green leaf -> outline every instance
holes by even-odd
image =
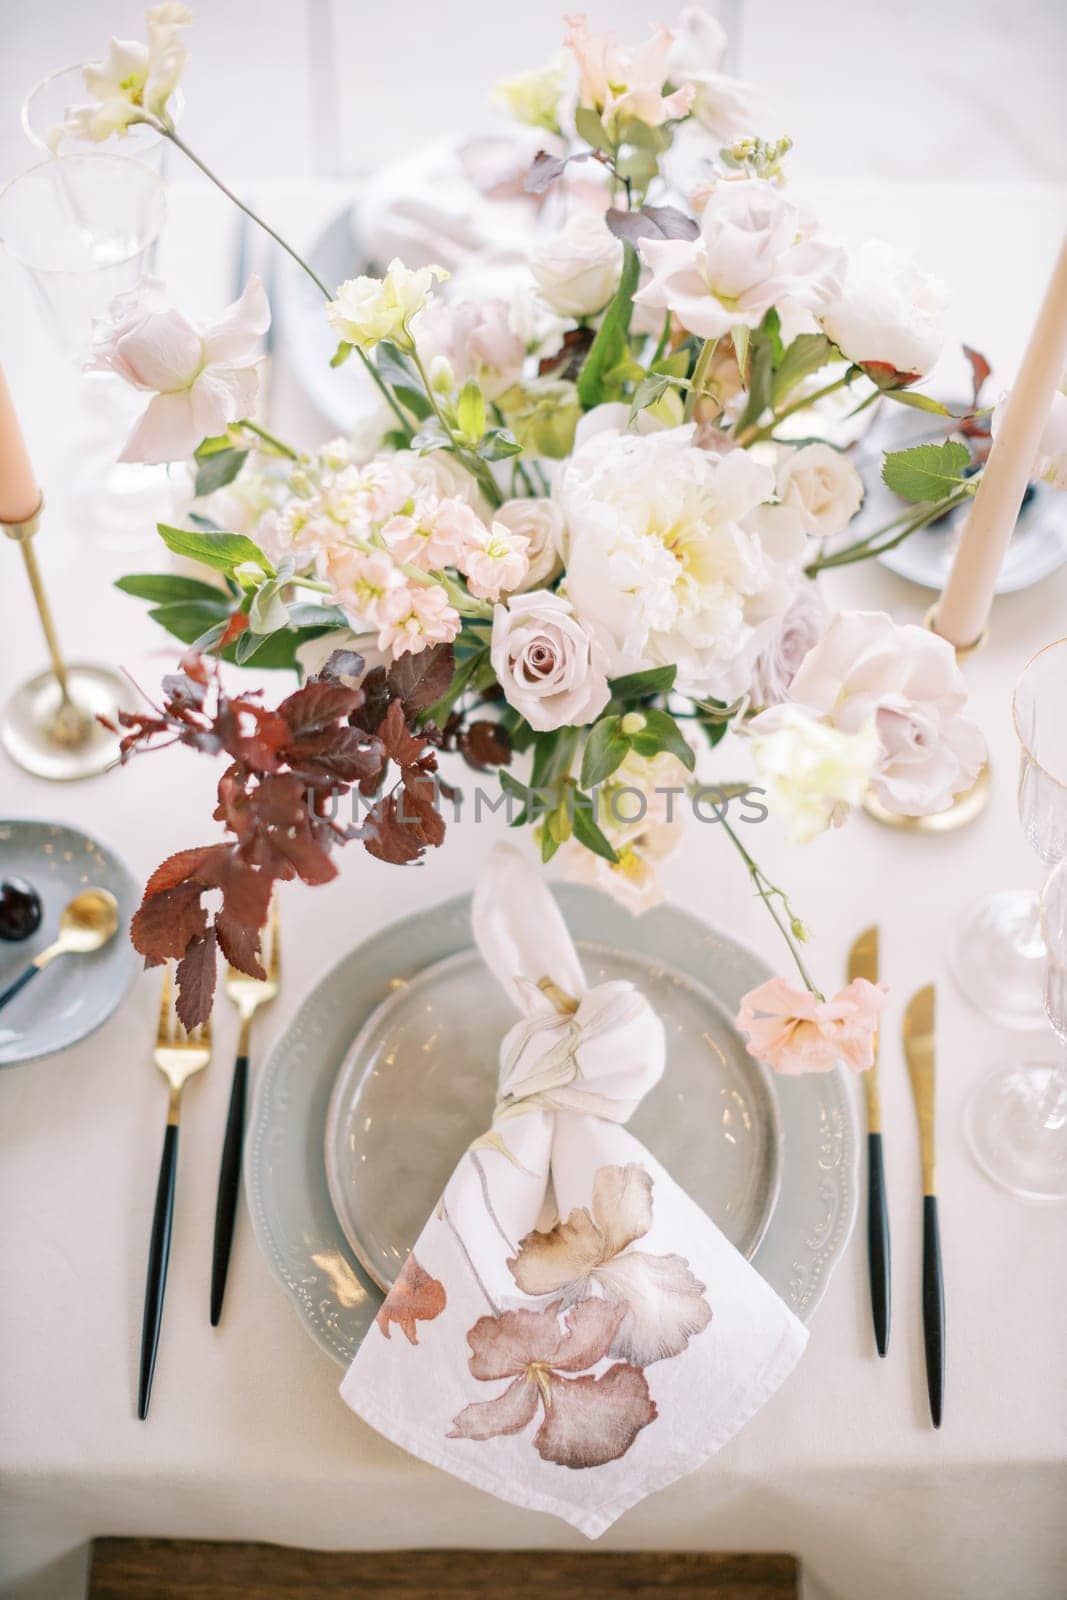
[[[482,440],[478,448],[478,454],[482,459],[491,462],[507,459],[522,453],[522,446],[508,429],[494,428],[489,431]]]
[[[591,799],[578,791],[575,795],[575,803],[573,813],[573,834],[576,839],[595,854],[613,864],[617,864],[619,859],[614,849],[594,819]]]
[[[460,430],[463,436],[469,443],[473,444],[480,440],[485,432],[486,424],[486,409],[484,396],[476,379],[468,378],[462,386],[457,401],[456,414]]]
[[[630,412],[630,421],[642,410],[656,403],[675,381],[669,374],[650,373],[639,382],[632,397]]]
[[[433,415],[432,405],[421,385],[421,381],[413,363],[390,343],[384,341],[378,345],[375,355],[375,363],[379,374],[405,408],[420,422]]]
[[[613,699],[630,700],[640,699],[656,693],[667,693],[672,689],[678,669],[673,663],[625,675],[610,681],[610,689]]]
[[[249,452],[244,449],[227,448],[209,454],[196,471],[194,491],[198,498],[208,495],[227,485],[237,477],[247,458]]]
[[[530,784],[535,789],[553,787],[563,778],[569,775],[576,755],[580,732],[577,727],[565,727],[550,733],[539,735],[535,743]]]
[[[162,627],[185,644],[193,644],[217,624],[225,624],[231,613],[231,606],[225,597],[220,596],[216,601],[180,601],[158,606],[149,611],[149,616]]]
[[[577,381],[578,396],[584,409],[591,409],[605,398],[605,374],[624,358],[633,305],[633,297],[638,285],[640,265],[636,250],[630,243],[624,241],[624,260],[619,287],[605,314]]]
[[[771,336],[758,330],[750,339],[750,359],[747,377],[748,395],[745,407],[737,425],[739,430],[756,424],[763,413],[771,403],[773,376],[774,345]],[[738,329],[734,330],[735,348]]]
[[[771,392],[771,402],[776,405],[801,381],[834,360],[840,359],[836,349],[825,335],[820,333],[805,333],[797,336],[783,352],[775,370]]]
[[[175,528],[160,522],[157,526],[163,542],[173,553],[193,559],[220,571],[229,572],[243,563],[250,562],[260,567],[265,573],[272,574],[274,569],[267,557],[253,541],[244,535],[225,532],[214,532]]]
[[[214,456],[229,450],[238,443],[238,435],[229,429],[221,435],[204,438],[197,447],[194,453],[195,459],[199,462],[205,461]]]
[[[310,627],[299,629],[282,629],[268,635],[253,635],[246,632],[239,636],[235,646],[231,646],[221,653],[225,660],[237,660],[237,648],[245,638],[253,642],[241,659],[242,663],[254,657],[258,670],[295,670],[297,666],[296,651],[305,643],[329,633],[332,629],[321,627]]]
[[[522,802],[522,809],[511,819],[510,826],[519,826],[524,824],[528,819],[527,811],[529,798],[527,786],[521,783],[509,772],[504,768],[499,768],[498,773],[501,786],[505,793]]]
[[[639,732],[628,736],[632,747],[639,755],[650,756],[665,750],[675,756],[690,771],[695,766],[695,754],[675,720],[669,713],[659,710],[648,710],[641,713],[645,720],[645,727]]]
[[[603,717],[593,726],[585,745],[581,770],[581,783],[584,789],[593,789],[604,781],[615,771],[630,752],[630,741],[619,733],[620,716]]]
[[[341,341],[338,345],[336,350],[330,361],[331,368],[337,368],[343,365],[351,355],[354,348],[354,346],[346,341]]]
[[[634,145],[616,161],[616,172],[621,179],[628,179],[642,185],[649,183],[658,173],[658,157],[653,151]]]
[[[964,469],[970,465],[970,454],[966,446],[959,442],[950,440],[940,444],[921,444],[905,450],[886,454],[881,475],[887,487],[908,501],[927,502],[939,500],[960,486]]]
[[[175,574],[163,573],[159,574],[127,575],[116,581],[115,587],[131,596],[158,604],[192,600],[212,601],[226,598],[215,585],[196,579]]]
[[[270,577],[254,591],[249,608],[249,626],[252,633],[261,636],[267,636],[286,626],[288,622],[288,609],[280,595],[290,578]],[[238,660],[244,659],[238,651]]]
[[[580,107],[574,113],[575,128],[578,135],[594,148],[607,152],[612,150],[612,144],[600,116],[592,107]]]
[[[891,402],[915,409],[954,419],[970,415],[968,411],[954,412],[944,404],[929,396],[915,391],[903,389],[886,389],[881,391],[882,396]]]

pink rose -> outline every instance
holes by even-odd
[[[559,594],[541,590],[511,596],[506,605],[495,606],[491,646],[491,662],[507,701],[538,731],[551,731],[564,726],[582,726],[594,721],[610,700],[605,653],[576,616],[570,603]]]
[[[872,1065],[879,1016],[888,1003],[888,988],[862,979],[853,980],[829,1001],[818,999],[812,992],[776,977],[745,994],[735,1023],[747,1037],[748,1052],[782,1075],[799,1075],[809,1072],[828,1072],[840,1064],[860,1073]]]

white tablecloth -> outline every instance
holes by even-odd
[[[1052,1054],[1052,1037],[1000,1034],[966,1009],[951,987],[942,953],[951,920],[981,891],[1039,881],[1014,813],[1010,688],[1031,649],[1067,630],[1067,568],[1039,587],[997,602],[990,648],[966,666],[976,710],[993,747],[994,799],[976,826],[945,838],[897,836],[862,817],[805,850],[787,850],[773,824],[760,829],[758,852],[818,934],[813,963],[833,985],[855,932],[877,916],[896,1011],[883,1040],[884,1103],[894,1267],[893,1339],[887,1361],[873,1353],[862,1229],[833,1279],[799,1370],[771,1404],[705,1469],[634,1509],[603,1541],[610,1549],[784,1549],[802,1557],[810,1596],[1051,1599],[1065,1592],[1063,1327],[1066,1308],[1062,1210],[1027,1206],[994,1189],[969,1161],[960,1130],[961,1103],[977,1075],[1002,1057]],[[216,1063],[187,1094],[165,1322],[149,1423],[136,1421],[134,1402],[145,1258],[166,1099],[151,1062],[157,982],[143,981],[105,1030],[62,1055],[0,1074],[0,1567],[9,1591],[64,1600],[80,1592],[70,1553],[95,1534],[261,1539],[332,1548],[429,1546],[570,1547],[583,1542],[550,1517],[521,1513],[407,1457],[350,1415],[337,1396],[339,1372],[309,1341],[240,1217],[223,1328],[208,1326],[207,1293],[217,1166],[236,1023],[229,1006],[218,1007]],[[830,227],[905,241],[956,289],[952,331],[986,350],[1005,379],[1015,369],[1056,244],[1064,210],[1062,189],[929,184],[809,187]],[[116,557],[82,529],[68,486],[72,380],[45,336],[24,282],[0,264],[1,350],[50,505],[38,547],[69,653],[110,656],[151,686],[168,663],[167,640],[110,581],[121,572],[162,566],[162,550]],[[255,1054],[260,1060],[316,978],[347,948],[386,921],[466,888],[494,826],[463,824],[421,870],[386,868],[352,846],[333,885],[285,895],[285,989],[256,1027]],[[0,814],[61,818],[97,833],[143,875],[171,850],[211,838],[212,762],[179,751],[77,787],[46,786],[0,759]],[[894,1022],[907,995],[931,977],[939,982],[940,1176],[948,1322],[946,1422],[938,1434],[928,1424],[920,1327],[920,1183],[913,1115]],[[784,955],[733,854],[713,829],[696,826],[667,874],[676,901],[749,942],[785,971]],[[176,186],[164,264],[180,301],[205,310],[228,299],[233,233],[224,204],[205,189]],[[41,643],[14,549],[0,550],[0,693],[42,662]],[[302,242],[338,204],[336,188],[258,186],[261,207]],[[838,573],[835,594],[918,620],[929,597],[878,568]],[[322,434],[282,377],[276,426],[301,442]]]

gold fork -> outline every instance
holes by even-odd
[[[225,990],[240,1012],[241,1024],[222,1154],[216,1209],[210,1301],[210,1319],[212,1326],[217,1326],[220,1320],[233,1239],[239,1190],[247,1092],[251,1024],[256,1010],[276,997],[279,989],[281,968],[281,948],[278,900],[274,897],[267,936],[263,942],[261,963],[268,976],[256,979],[229,965]]]
[[[179,1022],[173,1010],[170,963],[165,968],[154,1062],[170,1086],[169,1107],[152,1224],[144,1306],[137,1415],[142,1421],[147,1417],[158,1348],[170,1250],[177,1164],[179,1122],[183,1089],[190,1076],[208,1065],[211,1057],[210,1019],[190,1035]]]

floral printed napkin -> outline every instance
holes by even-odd
[[[563,917],[538,871],[511,847],[496,847],[474,894],[473,920],[478,949],[521,1013],[501,1045],[499,1097],[491,1128],[465,1152],[343,1382],[341,1392],[351,1409],[408,1451],[509,1502],[555,1514],[595,1538],[640,1499],[697,1467],[727,1442],[775,1391],[798,1360],[808,1335],[795,1316],[643,1146],[622,1127],[664,1068],[664,1029],[646,999],[627,981],[587,986]]]

